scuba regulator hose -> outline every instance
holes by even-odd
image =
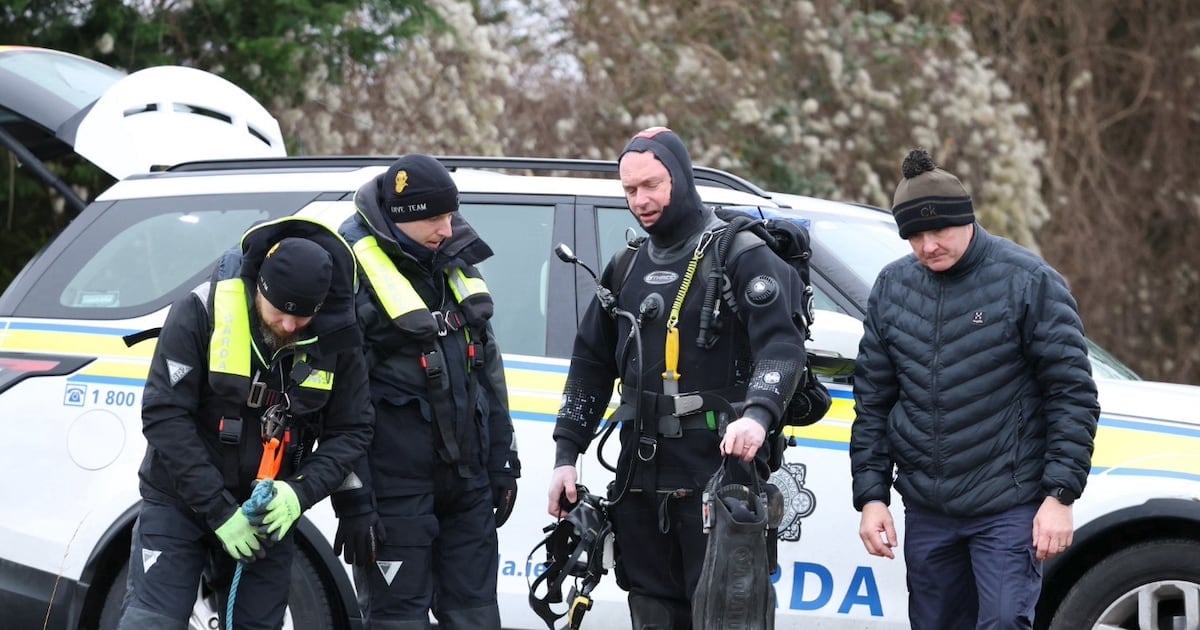
[[[640,436],[642,432],[642,396],[644,381],[644,374],[642,369],[643,349],[640,331],[640,321],[629,312],[618,308],[614,304],[611,313],[614,317],[621,317],[631,322],[631,330],[620,355],[619,365],[625,365],[632,340],[638,368],[635,379],[634,423],[635,433]],[[631,486],[635,473],[638,449],[637,445],[622,452],[615,467],[605,460],[603,453],[606,444],[618,424],[610,419],[606,423],[597,448],[597,458],[604,468],[616,474],[621,465],[622,458],[628,463],[626,476],[621,486],[611,499],[606,502],[607,508],[617,504],[625,495]]]
[[[622,452],[615,467],[604,458],[603,450],[618,423],[610,419],[592,437],[600,436],[597,451],[598,460],[604,468],[614,473],[625,464],[628,473],[611,499],[590,494],[585,487],[577,485],[578,501],[571,509],[567,517],[546,527],[547,537],[529,553],[529,561],[540,546],[547,546],[548,559],[546,571],[528,586],[530,605],[552,630],[554,620],[567,616],[567,630],[578,630],[584,615],[592,606],[591,593],[607,570],[603,565],[604,548],[612,536],[609,510],[624,498],[632,484],[637,460],[637,445]],[[630,322],[630,332],[619,353],[618,365],[626,365],[630,350],[634,351],[637,368],[635,379],[634,423],[635,435],[642,434],[643,347],[640,329],[644,317],[660,309],[662,305],[645,302],[641,305],[639,316],[618,307],[616,297],[586,264],[578,260],[564,243],[555,247],[554,252],[561,260],[584,268],[596,283],[596,297],[604,311],[613,319],[621,318]],[[571,589],[569,606],[566,612],[557,614],[550,610],[549,603],[562,601],[562,583],[570,575],[577,579]],[[547,582],[546,598],[537,599],[535,592],[542,582]],[[582,557],[586,552],[586,562]]]
[[[643,356],[643,349],[640,331],[643,317],[659,306],[648,301],[642,302],[640,315],[636,317],[631,313],[617,306],[617,298],[608,287],[604,286],[593,270],[575,256],[569,246],[560,242],[552,251],[560,260],[583,268],[592,278],[596,285],[596,298],[605,312],[613,319],[620,317],[629,321],[631,329],[619,356],[618,365],[625,365],[632,340],[638,367],[635,382],[634,422],[637,435],[642,435],[642,394],[644,387],[644,376],[642,368]],[[610,420],[592,436],[600,435],[597,451],[597,459],[604,468],[615,474],[622,463],[620,455],[615,466],[605,460],[603,450],[617,423]],[[610,507],[621,500],[632,484],[637,448],[634,448],[622,456],[629,461],[629,472],[620,489],[611,500],[605,502],[605,507]]]

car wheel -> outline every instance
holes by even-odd
[[[1112,554],[1087,571],[1070,590],[1051,621],[1050,630],[1074,630],[1100,628],[1107,630],[1170,630],[1174,628],[1197,628],[1200,623],[1200,543],[1183,540],[1160,540],[1137,544]]]
[[[333,611],[316,568],[306,554],[298,551],[293,560],[289,593],[289,605],[283,620],[282,630],[325,630],[342,626],[334,624]],[[117,627],[126,590],[128,567],[127,563],[119,572],[105,597],[98,630],[113,630]],[[189,621],[189,630],[212,630],[220,627],[218,612],[218,601],[214,592],[202,586]]]

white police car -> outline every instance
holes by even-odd
[[[0,614],[0,628],[112,628],[122,595],[131,528],[138,501],[136,471],[144,451],[139,409],[153,341],[126,346],[124,336],[160,325],[171,302],[205,281],[213,261],[255,222],[298,213],[336,225],[352,211],[352,194],[364,181],[383,171],[393,158],[262,158],[187,163],[152,173],[141,167],[98,197],[32,261],[0,297]],[[500,594],[502,621],[509,628],[545,628],[527,604],[528,584],[544,557],[530,556],[547,523],[545,492],[553,455],[550,435],[578,319],[595,291],[591,277],[552,256],[553,246],[565,242],[591,269],[600,269],[634,226],[611,162],[444,157],[461,192],[462,212],[497,252],[481,266],[496,302],[495,329],[504,354],[524,473],[514,515],[500,531]],[[1196,628],[1200,615],[1200,388],[1143,382],[1097,347],[1092,350],[1103,406],[1092,477],[1074,512],[1078,531],[1071,551],[1048,565],[1037,625],[1062,630],[1085,628]],[[854,407],[845,377],[830,383],[835,403],[825,420],[797,432],[776,480],[787,498],[776,583],[779,628],[907,628],[904,563],[867,556],[857,537],[858,515],[851,507],[847,445]],[[805,219],[814,238],[813,278],[819,311],[811,349],[831,357],[854,358],[869,288],[882,265],[910,251],[886,212],[845,204],[767,192],[725,172],[696,169],[702,195],[708,203],[763,207],[763,212]],[[330,551],[335,522],[326,501],[309,512],[298,527],[300,543],[286,628],[357,628],[352,584],[343,565]],[[584,627],[629,626],[623,595],[610,574],[601,581]],[[215,601],[203,588],[198,596],[192,628],[216,628]],[[581,469],[582,483],[601,490],[612,476],[597,463],[593,449]],[[242,155],[278,155],[268,142]],[[221,111],[221,102],[193,108]]]

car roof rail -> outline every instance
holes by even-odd
[[[198,161],[178,164],[165,169],[171,172],[187,172],[221,170],[271,169],[358,168],[366,166],[388,166],[399,156],[297,156],[284,158],[264,158]],[[556,158],[460,156],[434,156],[449,169],[552,171],[614,175],[618,174],[618,162],[610,160],[562,159]],[[702,166],[693,166],[694,178],[700,184],[735,190],[770,199],[770,194],[747,180],[724,170]]]

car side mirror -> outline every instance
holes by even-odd
[[[814,322],[811,331],[812,338],[806,345],[812,367],[817,374],[832,379],[846,379],[852,375],[863,330],[862,324],[858,319],[842,313],[832,311],[818,310],[815,314]]]

